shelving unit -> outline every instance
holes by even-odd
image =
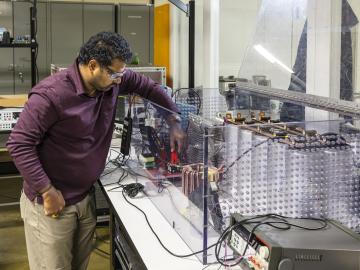
[[[0,48],[28,48],[26,47],[31,48],[37,48],[37,43],[35,42],[33,43],[24,43],[8,44],[0,44]]]
[[[33,0],[33,7],[30,8],[30,36],[31,44],[30,42],[31,58],[31,76],[32,88],[37,82],[37,68],[36,63],[37,51],[38,45],[36,41],[37,23],[37,0]],[[13,44],[16,45],[25,45],[23,44]]]
[[[28,1],[33,4],[32,5],[29,12],[30,12],[30,38],[31,42],[29,43],[18,43],[4,44],[0,43],[0,48],[28,48],[30,49],[31,57],[31,84],[32,88],[37,82],[37,67],[36,63],[38,44],[36,40],[37,24],[37,0],[32,0],[34,1]]]

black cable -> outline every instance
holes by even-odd
[[[121,154],[117,155],[118,156],[114,159],[110,159],[111,153],[111,148],[110,150],[110,154],[108,159],[105,165],[105,169],[107,166],[107,164],[108,166],[110,162],[111,164],[113,160],[117,160],[120,155]],[[101,176],[103,176],[102,174]]]
[[[132,161],[133,160],[129,160],[129,156],[124,162],[125,163],[119,163],[118,166],[111,171],[103,175],[103,176],[111,173],[115,171],[120,168],[122,171],[122,173],[118,180],[115,182],[104,184],[103,187],[115,184],[118,184],[118,186],[110,189],[107,191],[112,191],[119,188],[122,188],[127,185],[124,185],[120,184],[129,174],[135,177],[135,181],[137,184],[138,180],[137,176],[143,177],[147,179],[152,180],[151,178],[145,175],[140,174],[136,172],[129,166],[128,168],[124,168],[128,161]]]
[[[295,227],[307,230],[319,230],[324,229],[327,225],[327,221],[323,219],[317,218],[296,218],[299,220],[308,220],[319,221],[322,225],[314,228],[306,227],[291,223],[286,220],[288,217],[276,214],[272,214],[260,215],[250,218],[245,219],[226,228],[219,238],[217,242],[202,250],[189,254],[184,255],[180,255],[176,254],[171,251],[164,245],[155,231],[151,225],[145,212],[135,205],[129,201],[125,195],[126,194],[131,197],[135,197],[139,192],[143,190],[143,185],[136,183],[125,185],[121,185],[115,188],[123,187],[122,194],[126,202],[135,208],[143,214],[148,225],[150,229],[157,239],[160,244],[167,252],[173,256],[181,258],[189,257],[203,252],[215,246],[215,255],[218,262],[223,266],[231,267],[239,264],[243,259],[250,243],[250,241],[253,236],[255,231],[258,227],[266,225],[280,230],[288,230],[292,227]],[[239,226],[246,224],[255,224],[255,225],[249,235],[247,242],[242,255],[238,257],[224,260],[220,258],[220,252],[222,244],[227,241],[229,236],[235,228]],[[225,263],[231,260],[238,260],[232,264],[227,264]],[[265,221],[270,218],[277,220],[275,221]],[[119,178],[122,179],[123,175]],[[108,191],[116,189],[114,188]]]
[[[127,167],[129,168],[121,168],[128,172],[129,175],[130,173],[130,175],[135,177],[136,178],[136,182],[137,182],[137,178],[138,176],[143,177],[147,179],[152,180],[149,176],[143,175],[134,171],[131,167]]]
[[[118,169],[117,167],[112,170],[108,172],[106,172],[106,173],[101,175],[100,177],[102,177],[112,173]]]
[[[120,157],[121,153],[117,151],[110,148],[110,154],[105,165],[105,169],[110,162],[111,164],[113,160],[116,160]],[[111,156],[111,152],[114,151],[117,153],[118,153],[118,154],[115,159],[111,160],[110,158]],[[112,172],[107,172],[109,173],[102,174],[101,177],[110,173]]]
[[[108,160],[105,165],[106,168],[108,164],[111,163],[117,167],[113,170],[113,171],[105,173],[106,174],[101,175],[101,177],[110,173],[114,171],[118,168],[127,164],[125,163],[129,160],[130,156],[125,156],[121,153],[112,149],[110,149],[110,157],[111,155],[111,151],[116,151],[114,152],[118,153],[117,157],[116,157],[113,159],[108,159]],[[121,161],[120,159],[121,156]]]
[[[234,166],[236,163],[237,162],[242,158],[248,153],[255,149],[256,148],[267,142],[277,140],[275,139],[279,139],[282,137],[271,137],[273,138],[269,138],[253,146],[252,146],[245,151],[234,160],[229,166],[225,168],[224,174],[226,174],[230,168]]]
[[[254,235],[255,231],[258,227],[266,225],[280,230],[288,230],[292,227],[295,227],[306,230],[321,230],[327,227],[327,221],[323,219],[319,218],[292,218],[299,220],[308,220],[317,221],[323,224],[322,225],[314,228],[306,227],[291,223],[286,220],[288,217],[276,214],[264,214],[266,215],[261,215],[246,219],[245,219],[226,228],[220,237],[215,248],[215,255],[218,262],[222,265],[229,267],[231,267],[239,264],[243,259],[249,246],[251,240]],[[248,237],[246,245],[242,254],[236,259],[241,259],[232,264],[226,264],[227,260],[222,260],[220,257],[220,250],[223,242],[228,240],[229,236],[236,227],[246,224],[255,224],[250,233]],[[265,221],[270,218],[276,219],[279,221]],[[256,221],[256,219],[265,219],[262,221]],[[283,225],[285,226],[278,226]]]
[[[128,173],[124,170],[123,169],[123,174],[121,175],[119,179],[116,183],[111,183],[114,184],[118,184],[118,186],[110,189],[108,190],[109,192],[119,188],[123,188],[125,186],[120,183],[128,176]]]
[[[120,182],[122,182],[128,175],[127,173],[125,176],[125,172],[127,172],[123,169],[122,173],[118,180],[117,181],[112,183],[104,184],[103,187],[115,184],[117,184],[121,186]],[[120,168],[116,168],[115,170],[116,170]],[[113,189],[108,190],[110,191]],[[118,188],[117,186],[116,188]]]
[[[115,159],[116,159],[121,155],[120,151],[114,149],[119,149],[117,148],[121,146],[119,145],[120,146],[116,146],[112,145],[110,148],[110,152],[109,159],[110,161],[111,153],[112,152],[118,153],[117,154],[117,155]]]
[[[219,238],[219,239],[215,248],[215,254],[217,261],[221,264],[225,266],[234,266],[240,263],[246,253],[247,248],[252,236],[252,233],[250,233],[247,243],[242,256],[239,256],[240,260],[233,264],[225,264],[226,260],[225,261],[220,258],[220,251],[222,244],[228,237],[235,228],[241,225],[246,224],[250,224],[250,221],[261,218],[275,217],[271,214],[267,214],[265,215],[261,215],[251,218],[245,219],[240,222],[227,227]]]
[[[231,265],[225,264],[225,261],[220,258],[220,251],[222,244],[225,240],[227,240],[228,235],[232,232],[232,230],[236,228],[238,226],[240,226],[240,224],[235,224],[231,226],[230,226],[226,229],[224,231],[219,238],[216,244],[215,249],[215,255],[216,259],[221,265],[226,266],[233,266],[237,264]],[[228,261],[227,259],[226,261]]]
[[[122,194],[124,198],[127,203],[134,207],[143,214],[148,225],[150,229],[157,239],[160,244],[170,255],[181,258],[191,257],[192,256],[203,252],[213,247],[215,247],[216,243],[207,247],[207,248],[190,254],[180,255],[174,253],[167,248],[162,242],[157,234],[154,230],[149,221],[147,216],[144,211],[140,209],[140,208],[133,204],[126,198],[124,190],[123,190]]]
[[[264,222],[256,224],[253,228],[249,236],[244,250],[241,259],[244,258],[245,255],[250,243],[251,237],[254,235],[255,231],[258,227],[266,225],[280,230],[288,230],[292,227],[295,227],[306,230],[319,230],[324,229],[327,225],[326,221],[324,221],[325,223],[325,225],[317,228],[311,228],[305,227],[290,223],[286,222]],[[276,226],[273,224],[283,224],[287,226],[283,227]],[[236,265],[240,263],[240,261],[238,262],[237,261],[235,265]]]
[[[124,156],[123,154],[120,161],[120,154],[118,157],[114,159],[109,161],[110,162],[119,168],[126,165],[127,161],[129,160],[130,156]]]

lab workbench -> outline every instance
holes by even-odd
[[[122,190],[116,182],[122,177],[124,171],[120,168],[106,170],[100,180],[100,184],[108,201],[110,209],[111,247],[111,265],[112,269],[161,270],[169,269],[176,270],[199,270],[206,269],[211,270],[220,268],[220,264],[207,265],[203,265],[195,255],[185,258],[176,257],[168,253],[161,245],[149,227],[143,214],[133,206],[128,203],[124,197]],[[178,255],[194,253],[191,250],[158,209],[146,195],[140,193],[134,198],[126,197],[128,201],[135,205],[146,213],[149,222],[166,248]],[[127,176],[120,184],[126,184],[135,182],[135,176]],[[148,180],[144,177],[136,177],[138,182],[145,185],[145,194]],[[242,269],[238,267],[233,269]]]

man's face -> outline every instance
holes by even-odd
[[[89,83],[98,91],[103,92],[110,90],[112,87],[117,85],[121,83],[122,77],[125,72],[125,68],[126,64],[122,61],[118,59],[113,59],[110,66],[105,67],[101,67],[96,60],[92,60],[89,62],[89,66],[92,72],[92,77]],[[92,64],[91,61],[95,61]]]

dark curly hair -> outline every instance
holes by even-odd
[[[91,59],[95,59],[102,67],[110,66],[113,59],[117,58],[125,62],[129,62],[132,57],[132,53],[129,45],[127,41],[120,34],[112,32],[99,32],[91,37],[87,42],[83,44],[81,48],[78,56],[78,60],[80,64],[87,64]]]

